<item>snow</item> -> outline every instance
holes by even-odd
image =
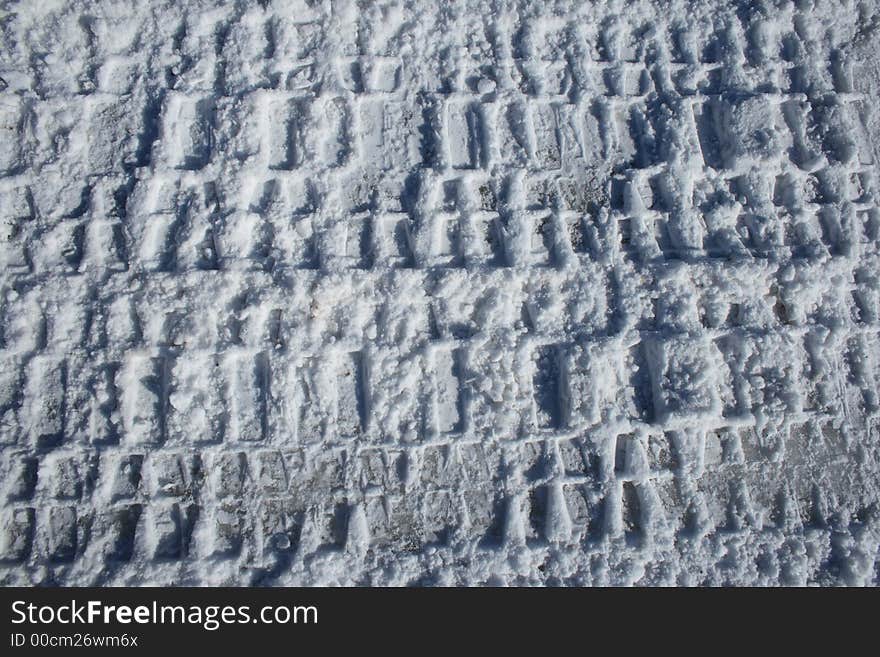
[[[641,0],[607,2],[271,0],[257,2],[6,2],[0,23],[0,582],[5,584],[458,585],[876,585],[880,576],[880,303],[876,164],[880,153],[880,5],[875,0],[712,2]]]

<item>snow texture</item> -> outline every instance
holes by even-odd
[[[622,2],[264,0],[260,2],[44,0],[0,3],[0,582],[7,584],[685,585],[877,584],[880,573],[880,221],[876,167],[880,151],[880,8],[875,0],[712,2],[653,0]]]

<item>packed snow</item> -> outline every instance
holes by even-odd
[[[880,576],[880,219],[877,166],[880,150],[880,4],[876,0],[699,2],[650,0],[600,2],[272,0],[258,2],[43,0],[0,3],[0,582],[7,585],[876,585]]]

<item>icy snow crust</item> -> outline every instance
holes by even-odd
[[[880,535],[878,444],[880,353],[877,179],[880,16],[876,2],[355,2],[340,0],[238,2],[41,2],[4,2],[0,24],[0,277],[0,581],[6,584],[877,584]]]

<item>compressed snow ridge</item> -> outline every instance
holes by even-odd
[[[2,584],[561,585],[877,584],[880,571],[880,222],[876,167],[880,151],[880,6],[874,1],[620,2],[265,0],[261,2],[58,2],[3,2],[0,19],[0,575]]]

